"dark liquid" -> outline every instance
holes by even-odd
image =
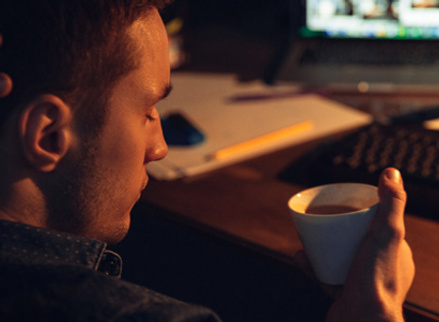
[[[360,210],[360,208],[352,207],[353,206],[337,205],[321,205],[317,206],[309,206],[306,210],[305,212],[309,214],[327,215],[336,214],[347,213],[354,212]]]

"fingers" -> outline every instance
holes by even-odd
[[[0,72],[0,98],[6,97],[11,92],[12,88],[12,82],[11,78],[7,74]],[[2,34],[0,34],[0,47],[2,46],[3,40]]]
[[[12,90],[12,82],[11,78],[7,74],[0,72],[0,98],[7,97],[5,96],[9,95]]]

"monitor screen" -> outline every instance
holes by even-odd
[[[398,39],[439,39],[439,0],[306,0],[306,25],[300,29],[300,35],[307,37],[353,38],[375,38]]]

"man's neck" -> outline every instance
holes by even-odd
[[[14,222],[17,222],[33,226],[46,228],[47,224],[47,216],[45,210],[44,198],[39,190],[30,179],[24,179],[13,183],[8,189],[1,188],[0,194],[0,220],[6,220]]]

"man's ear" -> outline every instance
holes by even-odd
[[[51,94],[44,94],[37,97],[25,106],[20,115],[19,122],[20,139],[22,144],[24,154],[28,162],[35,168],[41,171],[48,172],[54,170],[57,165],[69,149],[71,144],[72,114],[71,107],[58,97]]]

